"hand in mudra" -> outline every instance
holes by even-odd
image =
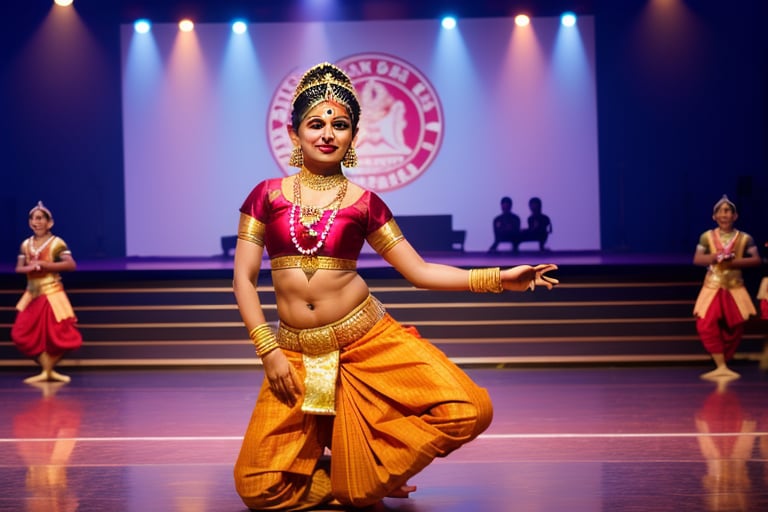
[[[501,271],[501,278],[502,284],[505,290],[516,291],[534,290],[536,286],[544,286],[548,289],[552,289],[560,281],[546,275],[547,272],[557,270],[557,265],[553,264],[540,264],[535,266],[527,265],[521,265],[506,269]]]

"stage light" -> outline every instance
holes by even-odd
[[[179,29],[183,32],[191,32],[194,28],[194,24],[191,20],[187,19],[184,19],[179,22]]]
[[[149,20],[143,19],[139,19],[134,22],[134,28],[135,32],[141,34],[145,34],[149,32],[151,28],[151,24]]]
[[[563,26],[570,27],[574,26],[576,23],[576,16],[574,13],[570,12],[566,12],[562,14],[561,18],[561,22]]]
[[[57,5],[65,7],[71,5],[73,2],[73,0],[54,0],[54,3]]]
[[[241,20],[237,20],[232,23],[232,31],[237,34],[242,34],[246,32],[247,30],[247,23]]]
[[[530,18],[526,15],[522,14],[515,16],[515,23],[516,25],[521,27],[526,26],[530,24]]]
[[[448,29],[453,29],[456,27],[457,23],[456,19],[454,17],[450,16],[445,16],[442,20],[441,24],[443,28]]]

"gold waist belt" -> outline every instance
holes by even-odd
[[[310,355],[319,355],[338,350],[359,339],[371,329],[376,323],[382,319],[386,311],[383,305],[373,296],[369,294],[368,298],[342,319],[327,325],[315,328],[305,329],[296,329],[280,323],[277,333],[277,340],[281,348]]]
[[[733,270],[719,271],[712,271],[708,272],[705,278],[705,286],[709,288],[720,288],[731,289],[743,286],[743,278],[740,270],[732,269]]]
[[[278,343],[281,348],[296,352],[301,352],[306,374],[304,382],[305,392],[302,411],[312,414],[335,415],[335,402],[336,384],[338,376],[339,350],[359,339],[374,327],[385,315],[385,307],[370,294],[367,299],[342,319],[321,327],[306,329],[296,329],[280,324],[277,334]]]
[[[58,292],[63,291],[63,286],[58,278],[53,274],[49,274],[41,278],[35,278],[28,281],[26,289],[32,296],[36,297],[42,295],[49,295]]]

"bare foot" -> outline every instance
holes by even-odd
[[[49,380],[48,374],[44,371],[37,375],[35,375],[27,378],[22,382],[29,384],[44,382]]]
[[[48,376],[49,380],[66,383],[70,383],[71,379],[70,377],[59,373],[54,370],[50,370],[48,374]]]
[[[416,491],[417,487],[413,485],[406,484],[395,490],[386,496],[388,497],[393,498],[409,498],[409,494]]]
[[[723,366],[724,367],[718,367],[711,371],[705,373],[700,376],[702,379],[713,380],[724,378],[730,378],[732,379],[741,377],[738,373],[732,370],[727,367]]]

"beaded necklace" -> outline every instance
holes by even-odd
[[[51,235],[38,247],[34,247],[34,236],[30,237],[28,246],[30,252],[33,256],[33,260],[38,260],[40,254],[51,242],[55,237]]]
[[[297,251],[304,256],[301,260],[301,267],[309,281],[318,268],[316,253],[322,248],[333,224],[347,191],[348,180],[341,175],[343,179],[338,181],[340,186],[333,201],[324,207],[308,206],[301,205],[301,186],[303,182],[300,174],[294,179],[293,190],[293,200],[289,222],[289,230],[292,242]],[[297,235],[297,226],[303,227],[305,235],[316,240],[314,246],[306,249],[299,241]],[[330,213],[321,232],[316,231],[315,226],[325,215],[330,209]]]

